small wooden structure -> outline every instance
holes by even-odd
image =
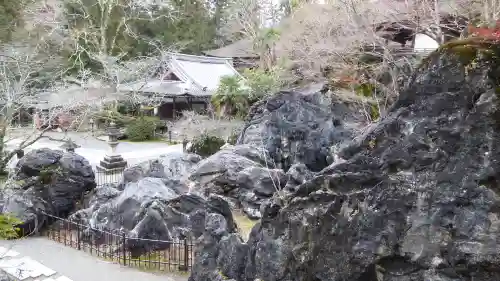
[[[374,25],[374,31],[381,37],[389,41],[395,42],[400,44],[400,48],[407,50],[414,47],[417,34],[423,34],[432,38],[440,44],[460,37],[466,28],[469,20],[465,17],[447,13],[443,13],[440,17],[439,29],[443,34],[443,38],[436,38],[437,36],[436,31],[433,31],[432,24],[426,24],[426,29],[419,25],[419,21],[414,19],[410,19],[411,15],[402,13],[398,18],[398,20],[381,22]],[[424,22],[429,21],[426,19],[420,19]]]
[[[68,128],[73,125],[75,116],[86,110],[90,107],[98,106],[102,104],[116,100],[117,98],[113,93],[113,89],[98,84],[88,83],[90,85],[83,86],[72,84],[58,85],[43,92],[39,92],[32,95],[23,96],[19,102],[20,106],[20,111],[23,116],[23,120],[30,120],[37,129],[44,129],[48,127],[54,128]]]
[[[194,96],[187,93],[186,94],[177,96],[168,96],[165,98],[167,102],[164,102],[159,108],[158,112],[160,119],[175,119],[181,116],[182,111],[195,111],[199,113],[206,113],[210,100],[211,96]]]
[[[202,113],[206,111],[210,102],[211,96],[211,92],[196,91],[196,89],[189,89],[188,85],[181,81],[163,81],[159,79],[153,79],[146,82],[139,82],[122,86],[119,90],[126,92],[136,94],[135,100],[139,102],[143,108],[150,108],[150,115],[157,115],[161,120],[175,119],[181,115],[182,111],[188,110]]]
[[[250,38],[246,38],[234,42],[230,44],[217,49],[209,50],[203,52],[203,54],[211,57],[226,58],[232,58],[236,69],[240,69],[251,68],[255,67],[259,63],[260,55],[254,51],[253,42]]]
[[[170,53],[164,57],[151,78],[145,81],[139,81],[118,86],[118,91],[134,94],[142,105],[155,105],[155,115],[157,115],[162,119],[174,119],[180,116],[182,111],[187,110],[203,113],[207,110],[212,96],[216,91],[219,85],[221,79],[225,76],[241,76],[235,69],[231,58],[220,58],[188,55],[175,53]]]

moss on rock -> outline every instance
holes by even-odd
[[[433,59],[438,56],[442,56],[444,54],[450,54],[456,56],[462,64],[467,67],[472,67],[479,61],[493,61],[497,63],[500,57],[500,41],[491,39],[474,37],[458,40],[454,40],[444,44],[422,61],[420,68],[427,68]]]
[[[38,176],[41,183],[44,184],[50,184],[54,180],[54,176],[57,175],[62,176],[62,168],[57,164],[52,164],[50,165],[45,167],[41,169]]]
[[[461,63],[465,71],[465,78],[470,81],[478,85],[477,81],[484,81],[486,86],[494,91],[497,97],[497,101],[500,107],[500,40],[485,38],[472,37],[465,39],[452,41],[442,45],[439,49],[429,55],[419,68],[422,71],[430,67],[432,63],[436,63],[437,61],[446,59],[446,55],[451,55]],[[491,114],[493,114],[492,118],[496,120],[500,120],[500,109]],[[500,130],[500,121],[497,126]]]

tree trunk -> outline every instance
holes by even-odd
[[[6,126],[4,118],[0,119],[0,175],[3,174],[7,173],[6,168],[8,160],[4,152],[4,140],[6,132]]]

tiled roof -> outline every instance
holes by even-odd
[[[154,77],[165,71],[173,73],[181,81],[169,80],[163,80],[156,77],[149,79],[123,84],[118,87],[118,91],[152,93],[173,96],[185,95],[198,96],[210,96],[216,91],[223,76],[234,75],[241,76],[233,67],[231,58],[221,58],[202,56],[188,55],[176,53],[166,53],[165,56],[158,61],[156,68],[164,68],[160,71],[155,71]]]
[[[217,49],[209,50],[202,52],[206,55],[216,57],[244,58],[251,59],[258,59],[259,55],[253,50],[253,43],[251,39],[242,39],[233,43]]]
[[[232,75],[241,77],[232,64],[232,59],[228,58],[218,58],[202,56],[197,56],[174,53],[169,53],[168,62],[168,69],[174,73],[180,80],[190,85],[189,89],[195,91],[195,89],[210,93],[216,91],[222,77]]]
[[[62,88],[56,88],[30,96],[23,97],[23,104],[29,104],[35,107],[42,108],[64,107],[69,109],[78,107],[84,105],[97,105],[107,101],[120,99],[122,95],[114,92],[111,88],[99,87],[83,87],[76,85],[70,85]]]
[[[153,79],[155,80],[143,81],[139,81],[131,83],[123,84],[117,87],[118,90],[124,92],[138,92],[157,94],[167,96],[179,96],[183,95],[202,96],[210,96],[212,93],[194,88],[187,83],[180,81],[163,81],[159,79]]]

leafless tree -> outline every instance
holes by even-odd
[[[71,82],[66,81],[60,76],[65,70],[61,68],[51,72],[51,77],[44,77],[39,74],[48,71],[47,66],[51,60],[57,60],[56,56],[52,57],[43,52],[44,44],[38,45],[4,46],[0,59],[0,141],[1,149],[0,168],[4,168],[11,158],[16,155],[16,151],[24,149],[42,138],[47,137],[46,133],[56,126],[64,130],[79,126],[86,115],[93,110],[102,106],[113,98],[107,89],[86,84],[77,85]],[[33,120],[38,122],[29,128],[17,129],[10,127],[15,123],[17,123],[23,113],[28,115],[33,113],[27,113],[30,109],[34,111]],[[10,151],[3,151],[8,146]]]
[[[266,0],[236,0],[231,2],[229,6],[225,11],[225,23],[219,32],[228,40],[232,41],[243,38],[252,42],[251,48],[253,52],[258,53],[261,60],[260,66],[264,68],[271,68],[270,64],[275,62],[274,49],[274,42],[278,36],[272,29],[278,24],[282,17],[283,13],[281,8],[276,1]]]
[[[99,28],[91,28],[92,22],[83,22],[82,29],[69,34],[64,27],[65,21],[58,10],[45,10],[47,3],[26,7],[27,25],[22,30],[25,37],[8,45],[1,46],[0,53],[0,139],[1,149],[0,168],[4,169],[9,160],[16,155],[16,151],[24,149],[42,138],[47,137],[47,134],[55,125],[63,129],[80,127],[85,119],[97,110],[102,109],[105,104],[114,103],[122,96],[117,94],[117,86],[124,81],[129,81],[141,75],[151,74],[145,70],[151,66],[150,62],[142,63],[121,63],[118,56],[112,56],[109,48],[114,48],[114,40],[106,36],[116,36],[118,32],[126,32],[128,19],[136,14],[123,18],[114,35],[104,31],[112,9],[125,2],[112,0],[100,0],[96,2],[100,9]],[[61,55],[62,50],[73,47],[76,52],[84,52],[103,65],[103,71],[98,73],[89,70],[82,66],[78,78],[67,77],[67,63]],[[16,130],[10,128],[23,110],[45,107],[42,114],[36,116],[42,119],[43,127],[35,126],[31,129]],[[148,15],[149,6],[138,2],[130,2],[131,7],[126,7],[127,11],[141,11],[141,15]],[[80,45],[77,39],[78,32],[82,33],[90,45]],[[78,16],[85,16],[84,0],[73,0],[81,3],[84,13]],[[109,46],[101,42],[112,42]]]
[[[262,19],[261,14],[261,6],[258,0],[240,0],[230,3],[228,8],[224,12],[224,18],[225,22],[220,31],[225,38],[231,40],[241,37],[255,39],[261,26]]]
[[[154,21],[162,17],[173,17],[174,11],[170,14],[165,14],[165,9],[160,16],[154,11],[159,7],[154,5],[151,1],[130,1],[108,0],[97,0],[93,4],[83,0],[64,0],[63,3],[77,7],[79,13],[66,14],[66,21],[73,22],[72,35],[72,39],[75,40],[74,45],[78,53],[82,54],[85,53],[91,56],[107,56],[117,52],[119,57],[123,54],[124,50],[120,50],[116,40],[124,33],[130,36],[135,37],[139,36],[129,24],[134,21]],[[86,44],[84,46],[78,41],[82,41]],[[117,16],[120,19],[116,25]]]
[[[497,22],[500,18],[500,1],[496,0],[459,0],[453,1],[449,0],[446,4],[450,8],[454,10],[457,13],[465,15],[473,21],[473,25],[480,25],[492,27],[496,26]]]
[[[467,16],[463,9],[463,4],[457,1],[415,0],[396,1],[392,0],[367,1],[357,0],[341,0],[339,1],[328,1],[324,4],[304,3],[294,10],[280,25],[281,33],[276,45],[277,57],[286,59],[291,62],[292,68],[298,79],[309,81],[322,80],[326,78],[342,80],[348,78],[355,82],[375,84],[379,91],[370,97],[362,96],[351,90],[339,91],[348,98],[367,104],[367,120],[375,107],[379,110],[377,116],[383,115],[386,108],[399,93],[402,82],[402,70],[406,69],[409,73],[419,59],[413,49],[406,44],[415,33],[424,33],[441,44],[453,36],[458,37],[465,26]],[[398,30],[408,30],[408,34],[401,33],[397,36]]]
[[[93,2],[82,0],[62,0],[63,5],[69,5],[78,11],[71,14],[67,12],[62,20],[69,28],[68,40],[73,53],[73,60],[76,68],[85,69],[85,59],[89,58],[100,65],[103,71],[99,75],[99,81],[107,81],[110,86],[116,88],[123,82],[124,74],[133,71],[139,71],[138,67],[134,69],[120,63],[128,51],[119,44],[119,38],[124,36],[138,40],[140,39],[159,51],[171,46],[163,46],[154,40],[143,38],[134,29],[132,23],[140,21],[145,22],[153,22],[163,17],[172,18],[176,16],[176,11],[169,9],[167,2],[132,0],[128,1],[112,0],[97,0]],[[160,8],[162,13],[157,13]]]
[[[108,88],[111,92],[116,93],[116,100],[120,99],[151,106],[158,106],[161,102],[161,95],[145,97],[141,93],[142,88],[147,86],[152,79],[158,78],[161,73],[156,72],[161,68],[164,58],[162,54],[167,51],[175,51],[177,46],[165,46],[158,42],[149,38],[144,38],[134,30],[133,23],[140,22],[154,22],[162,18],[175,18],[178,11],[173,10],[166,1],[150,1],[130,0],[126,1],[114,0],[97,0],[91,4],[84,0],[62,0],[63,3],[77,7],[79,12],[66,15],[64,20],[70,27],[68,40],[72,50],[74,63],[73,67],[80,70],[81,81],[88,80],[87,77],[100,82],[103,88]],[[128,50],[122,48],[119,43],[119,37],[125,36],[134,40],[140,40],[156,50],[157,56],[142,56],[127,60],[123,59]],[[96,72],[86,68],[86,57],[90,59],[101,67],[100,71]],[[122,91],[123,86],[134,83],[134,91]],[[161,13],[157,12],[161,9]]]
[[[184,139],[191,140],[204,134],[214,135],[227,140],[233,133],[239,133],[243,126],[243,121],[237,119],[233,119],[204,115],[189,111],[184,111],[181,119],[169,126],[169,130],[173,132],[173,138],[180,141]]]
[[[500,1],[496,0],[486,0],[484,1],[474,1],[474,6],[483,4],[480,10],[480,11],[483,16],[485,22],[490,23],[496,23],[496,21],[500,19]]]

